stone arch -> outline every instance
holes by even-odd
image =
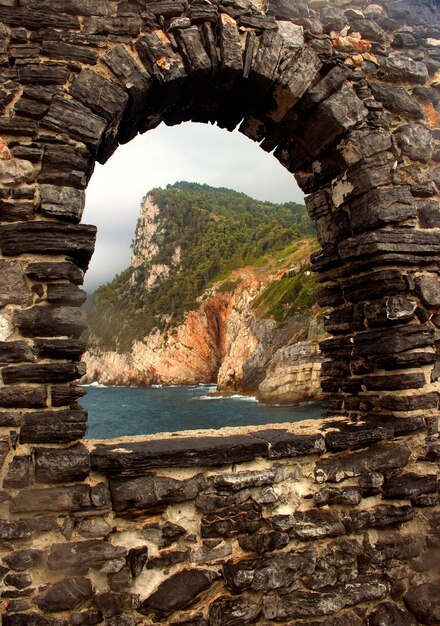
[[[358,537],[366,529],[394,527],[416,518],[423,531],[412,554],[404,553],[405,540],[397,534],[371,546],[372,535],[365,540],[365,555],[387,562],[387,545],[393,541],[404,562],[438,540],[437,460],[438,382],[436,343],[439,324],[439,139],[440,31],[437,1],[417,0],[417,11],[405,0],[383,0],[379,3],[270,0],[267,7],[257,0],[214,2],[144,1],[82,1],[0,0],[0,27],[3,38],[0,97],[5,111],[0,121],[1,148],[0,303],[1,372],[0,413],[3,484],[0,538],[4,549],[14,549],[4,566],[22,572],[21,557],[31,568],[42,561],[44,590],[18,593],[31,584],[9,571],[5,624],[32,623],[32,614],[57,613],[57,625],[74,612],[76,625],[92,619],[134,621],[133,615],[154,613],[163,623],[206,590],[224,595],[210,604],[209,624],[244,623],[259,620],[309,619],[326,613],[319,575],[312,549],[293,561],[292,551],[274,556],[277,572],[297,571],[307,588],[282,600],[273,587],[239,586],[242,573],[266,568],[265,558],[232,562],[222,571],[227,591],[242,594],[238,600],[222,591],[208,553],[192,552],[192,561],[204,565],[180,570],[133,610],[135,580],[146,557],[145,544],[129,552],[109,522],[120,514],[125,533],[135,533],[126,518],[195,498],[200,492],[201,532],[204,539],[241,536],[240,550],[261,553],[313,538],[318,540],[316,550],[353,550],[351,567],[363,549]],[[293,173],[305,193],[322,248],[312,260],[323,280],[321,303],[331,308],[325,324],[333,337],[321,345],[326,357],[323,385],[333,417],[320,425],[325,433],[261,429],[257,435],[239,433],[223,439],[212,437],[130,442],[121,454],[120,444],[94,445],[92,453],[78,440],[85,434],[86,415],[77,402],[82,392],[73,382],[82,375],[82,278],[93,250],[95,228],[80,224],[85,189],[96,159],[103,163],[120,144],[164,121],[173,125],[189,119],[239,129],[274,155]],[[359,485],[315,491],[313,509],[300,502],[294,515],[263,517],[264,493],[242,506],[238,499],[229,511],[225,500],[233,475],[197,474],[184,479],[151,473],[151,468],[220,466],[261,457],[289,459],[307,455],[317,484],[360,475]],[[418,606],[419,595],[434,598],[431,565],[420,559],[417,595],[401,587],[398,604],[377,603],[388,596],[391,580],[371,576],[345,585],[341,578],[331,578],[334,613],[367,600],[372,622],[387,613],[407,624],[401,597],[419,620],[434,619],[435,609]],[[240,473],[240,488],[286,483],[286,493],[294,487],[276,468]],[[221,491],[226,529],[217,525],[212,489]],[[170,601],[177,584],[193,589],[193,596]],[[341,546],[328,546],[328,538],[350,533],[354,536]],[[366,513],[354,507],[372,496],[385,498],[378,506],[368,501]],[[404,443],[376,443],[407,436],[416,457]],[[161,554],[162,565],[176,563],[181,556]],[[166,544],[164,519],[153,529]],[[271,593],[263,604],[245,594]],[[48,547],[51,532],[51,548],[27,550],[31,540]],[[228,543],[224,555],[244,556]],[[415,574],[409,565],[403,575],[408,584]],[[88,602],[90,606],[81,617],[76,607]],[[408,501],[391,507],[388,497]],[[229,618],[231,611],[241,611],[244,617]],[[420,455],[432,469],[416,463]],[[395,477],[406,466],[413,471]]]

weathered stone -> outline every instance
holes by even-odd
[[[296,434],[283,429],[266,429],[268,430],[259,431],[254,434],[255,437],[261,438],[269,444],[269,458],[280,458],[302,456],[312,454],[322,454],[325,450],[325,441],[321,434],[306,435]]]
[[[239,34],[236,22],[233,18],[224,13],[220,14],[220,37],[221,63],[222,69],[231,72],[241,72],[243,68],[242,52]]]
[[[91,487],[91,500],[94,506],[99,507],[108,506],[111,502],[111,498],[110,491],[106,482],[99,482]]]
[[[95,626],[98,624],[102,623],[102,615],[100,611],[92,611],[87,611],[73,612],[70,616],[71,626]]]
[[[31,64],[21,65],[18,69],[19,78],[21,83],[26,84],[51,85],[61,85],[65,83],[69,76],[68,71],[62,67],[53,65],[49,63],[40,63],[38,64]]]
[[[329,430],[325,437],[327,448],[332,451],[360,448],[375,442],[391,438],[394,433],[392,426],[384,423],[383,425],[372,423],[357,424],[343,423],[336,425],[335,429]],[[353,387],[354,391],[360,391],[360,380],[359,387]],[[351,391],[352,389],[348,387],[347,391]]]
[[[85,195],[84,191],[70,187],[63,187],[50,184],[40,184],[40,210],[43,214],[51,217],[55,217],[69,221],[76,222],[80,222],[85,204]]]
[[[355,506],[362,500],[362,495],[358,488],[350,487],[346,487],[344,488],[325,488],[314,494],[314,502],[316,506],[324,506],[330,504],[345,504]]]
[[[232,474],[222,474],[211,477],[215,487],[222,490],[235,492],[245,488],[259,487],[266,485],[271,485],[280,482],[283,478],[283,470],[280,468],[276,469],[257,471],[240,472]]]
[[[409,56],[397,55],[390,55],[382,61],[381,68],[385,74],[387,80],[399,82],[402,81],[406,81],[423,85],[427,80],[428,74],[426,66],[423,62],[413,60]]]
[[[0,259],[0,306],[4,306],[8,304],[20,304],[26,306],[32,303],[32,297],[29,289],[24,282],[21,264],[15,260]]]
[[[38,221],[36,222],[8,225],[0,227],[0,247],[3,254],[9,256],[32,253],[53,254],[64,254],[71,257],[82,269],[86,269],[94,249],[96,227],[83,225],[62,224]]]
[[[284,71],[279,85],[274,92],[274,97],[277,107],[270,115],[275,122],[280,122],[295,104],[306,92],[316,79],[322,66],[322,62],[316,52],[311,47],[300,51],[293,60],[289,59],[289,63],[287,68],[283,67]],[[333,131],[337,136],[338,132],[334,129],[334,125],[340,128],[339,122],[335,120],[333,116],[334,110],[333,103],[329,102],[327,106],[327,112],[329,117],[328,124],[333,124]],[[312,138],[310,134],[306,140],[309,151],[314,155]],[[323,147],[330,142],[324,134],[322,133]],[[350,109],[351,102],[348,96],[346,109]],[[322,128],[317,132],[323,132]]]
[[[385,505],[378,505],[372,509],[361,511],[355,511],[351,513],[351,523],[354,529],[358,531],[368,528],[384,528],[399,525],[414,518],[415,513],[411,506],[405,506],[397,507]]]
[[[158,556],[149,558],[146,564],[146,568],[149,569],[165,568],[168,569],[175,564],[184,562],[188,560],[189,552],[188,550],[182,550],[172,549],[174,550],[163,551],[159,552]]]
[[[352,89],[347,89],[331,96],[321,104],[310,126],[306,131],[305,139],[307,144],[308,149],[313,155],[318,157],[323,150],[351,128],[361,122],[367,116],[367,111],[361,101]]]
[[[206,491],[202,492],[196,497],[195,502],[196,509],[202,513],[207,514],[230,507],[235,506],[237,509],[253,495],[249,489],[244,489],[234,493],[210,493]]]
[[[289,543],[290,539],[289,534],[274,530],[273,531],[263,532],[239,538],[238,542],[241,548],[246,551],[256,552],[256,553],[260,554],[285,547]]]
[[[159,524],[155,523],[146,525],[142,531],[142,535],[160,547],[168,547],[175,542],[181,537],[186,534],[186,530],[182,526],[167,521],[167,522]]]
[[[8,567],[16,571],[22,572],[27,570],[40,563],[45,553],[41,549],[28,548],[15,551],[3,557],[3,561],[7,564]]]
[[[5,461],[10,449],[10,441],[8,437],[0,437],[0,468],[2,467],[5,462]]]
[[[120,571],[113,574],[109,574],[107,577],[110,589],[116,592],[126,592],[130,589],[132,582],[132,575],[128,567],[124,566]]]
[[[310,540],[325,537],[330,537],[345,534],[345,527],[335,512],[317,509],[311,509],[306,511],[299,511],[289,515],[275,515],[269,519],[270,524],[279,531],[287,531],[291,536],[296,537],[302,540]]]
[[[385,390],[392,391],[410,389],[418,389],[423,387],[426,383],[425,376],[422,374],[399,374],[401,375],[378,376],[368,376],[364,377],[363,382],[367,390]]]
[[[185,77],[186,73],[183,60],[179,55],[175,53],[172,47],[171,42],[167,35],[162,30],[157,30],[137,40],[135,47],[140,59],[150,74],[155,76],[161,82],[163,83]]]
[[[88,477],[90,470],[90,457],[87,448],[82,444],[79,443],[68,448],[61,449],[41,448],[34,448],[35,472],[35,476],[36,482],[42,483],[57,483],[81,481]]]
[[[428,128],[420,124],[410,124],[401,126],[395,131],[394,136],[396,142],[402,153],[407,156],[412,160],[425,162],[428,161],[432,154],[433,148],[433,140],[432,135]]]
[[[37,280],[67,280],[75,284],[82,284],[84,276],[83,271],[71,262],[60,262],[58,263],[42,262],[40,263],[30,263],[27,267],[25,273],[30,277]]]
[[[95,16],[84,19],[84,33],[92,35],[110,35],[135,36],[139,34],[142,22],[139,16],[117,17],[103,16],[105,17],[96,17]]]
[[[415,312],[417,308],[417,301],[408,299],[403,296],[395,295],[397,296],[388,296],[380,300],[366,304],[364,308],[365,316],[368,322],[369,327],[373,328],[378,326],[381,327],[390,323],[408,320],[414,317]]]
[[[377,605],[368,615],[368,622],[369,626],[417,626],[417,623],[412,615],[407,610],[401,610],[394,602],[384,602]]]
[[[35,598],[35,602],[41,610],[51,612],[70,610],[76,608],[79,604],[93,595],[94,591],[91,581],[83,576],[74,576],[76,577],[66,578],[49,586],[47,589],[40,593]]]
[[[43,41],[42,50],[43,54],[53,59],[60,59],[62,60],[67,59],[71,61],[77,61],[81,63],[95,65],[98,58],[97,52],[85,47],[60,41]]]
[[[11,363],[26,362],[33,362],[35,359],[34,355],[29,345],[23,341],[0,341],[0,364],[2,365]]]
[[[62,407],[69,406],[73,409],[76,408],[76,400],[86,394],[86,391],[82,385],[53,385],[51,389],[51,395],[52,407]]]
[[[188,73],[195,72],[205,72],[211,69],[211,61],[203,45],[199,29],[195,26],[188,27],[179,31],[179,42],[181,43],[183,55],[186,63]]]
[[[122,114],[128,99],[128,97],[124,90],[99,74],[89,69],[83,69],[73,82],[70,88],[69,93],[99,116],[103,117],[109,122],[114,124],[118,122]]]
[[[21,330],[23,335],[29,337],[41,336],[52,337],[67,335],[68,336],[78,337],[86,329],[86,323],[84,313],[79,309],[75,307],[47,307],[37,306],[32,308],[20,311],[16,311],[14,315],[14,321]]]
[[[382,599],[387,595],[389,587],[387,582],[379,578],[373,577],[360,578],[342,586],[338,586],[326,592],[294,591],[279,597],[272,593],[266,596],[263,603],[265,617],[281,623],[287,619],[298,619],[333,614],[348,606],[352,606],[365,601]]]
[[[261,439],[248,435],[235,435],[224,437],[205,437],[195,438],[191,437],[166,439],[160,439],[143,442],[111,444],[97,444],[91,452],[92,468],[106,473],[118,472],[122,470],[126,473],[132,469],[136,474],[142,469],[154,467],[167,467],[176,465],[180,467],[221,465],[249,460],[261,455],[267,454],[268,444]]]
[[[7,542],[9,546],[11,544],[9,542],[18,540],[29,539],[33,536],[33,530],[32,526],[25,522],[9,522],[5,520],[0,520],[0,543]]]
[[[134,578],[139,576],[147,561],[148,557],[148,546],[138,546],[140,547],[131,548],[128,553],[127,558],[127,563]]]
[[[263,591],[288,587],[301,577],[314,571],[316,563],[316,556],[312,550],[307,550],[251,559],[247,559],[236,562],[228,561],[223,565],[223,574],[229,589],[234,593],[240,593],[246,590]]]
[[[243,598],[239,598],[228,596],[220,596],[210,605],[209,612],[209,623],[213,626],[244,626],[253,622],[257,619],[261,611],[259,604],[249,599]]]
[[[416,497],[422,494],[433,493],[438,491],[439,485],[436,474],[424,475],[419,475],[412,473],[407,473],[387,479],[383,486],[383,490],[385,498],[395,498],[399,499],[412,498]]]
[[[425,583],[412,587],[404,596],[404,601],[407,607],[419,622],[426,624],[436,624],[440,619],[440,598],[438,592],[439,579],[435,581]]]
[[[76,101],[64,99],[57,95],[53,100],[48,112],[42,123],[49,128],[59,132],[67,132],[73,140],[77,140],[94,147],[98,145],[106,128],[106,120],[95,114],[87,107]]]
[[[364,562],[370,562],[376,565],[383,565],[388,569],[393,561],[409,561],[420,555],[422,544],[419,537],[415,535],[402,534],[401,536],[391,533],[377,541],[374,546],[365,545],[361,558]]]
[[[201,523],[201,527],[202,537],[206,538],[215,537],[231,537],[245,533],[253,533],[260,529],[263,523],[260,507],[254,503],[246,503],[238,507],[235,506],[218,510],[203,517]]]
[[[232,547],[228,543],[224,542],[218,544],[218,540],[212,540],[216,542],[213,548],[209,544],[191,549],[189,554],[191,562],[196,563],[207,563],[224,559],[232,554]]]
[[[48,559],[48,564],[51,569],[70,569],[86,568],[99,565],[112,560],[123,558],[126,556],[127,551],[125,547],[114,545],[106,541],[98,540],[91,540],[87,541],[56,544],[52,544]]]
[[[370,233],[364,233],[347,239],[339,244],[338,248],[340,256],[344,259],[358,258],[361,255],[371,255],[379,253],[386,254],[386,253],[413,254],[427,255],[428,254],[437,254],[440,250],[440,239],[437,233],[426,231],[413,231],[395,228],[391,230],[379,229]]]
[[[32,584],[32,579],[30,575],[26,574],[8,574],[3,580],[4,584],[8,586],[12,586],[18,589],[24,589]]]
[[[184,480],[178,480],[166,477],[152,475],[142,476],[138,478],[116,478],[110,480],[110,488],[113,506],[114,510],[119,512],[133,509],[138,510],[160,509],[173,502],[181,502],[194,499],[200,491],[206,488],[207,484],[206,479],[201,473],[192,478]]]
[[[415,99],[411,98],[406,89],[402,87],[394,87],[392,88],[386,87],[377,83],[370,83],[370,88],[373,94],[378,101],[382,102],[387,109],[394,112],[406,114],[419,119],[423,117],[423,110]]]
[[[6,489],[20,489],[29,486],[30,476],[29,474],[30,470],[30,456],[17,456],[14,457],[9,465],[8,471],[3,481],[3,487]]]
[[[14,383],[66,383],[81,378],[85,373],[85,363],[74,364],[70,363],[50,363],[48,364],[40,364],[12,365],[2,368],[1,372],[4,383],[8,385],[14,385]]]
[[[63,443],[73,441],[84,436],[87,428],[87,412],[77,409],[70,410],[42,411],[35,411],[24,414],[23,423],[20,433],[20,443]]]
[[[73,511],[91,507],[90,494],[90,488],[86,485],[74,485],[76,486],[61,487],[42,489],[29,489],[20,491],[18,495],[13,498],[10,507],[12,512],[17,513],[27,513],[39,511]]]
[[[133,598],[131,594],[125,593],[106,592],[95,595],[95,601],[103,617],[108,618],[117,618],[114,620],[109,621],[109,626],[118,626],[119,623],[124,626],[128,626],[123,617],[125,615],[125,611],[130,611],[133,607]]]
[[[124,46],[120,45],[116,45],[107,52],[103,58],[103,60],[116,76],[133,99],[138,102],[146,98],[151,87],[152,80],[148,73],[138,65],[132,55],[128,52]]]
[[[152,612],[161,617],[165,617],[177,610],[183,609],[195,600],[202,592],[210,587],[212,583],[219,576],[216,572],[208,570],[198,569],[185,569],[164,580],[155,592],[142,602],[138,610],[141,614],[146,615]]]
[[[398,270],[389,269],[376,271],[365,277],[358,277],[345,281],[342,285],[342,291],[345,301],[350,302],[356,302],[390,296],[402,294],[408,291],[408,282],[406,276]]]
[[[354,200],[350,204],[350,222],[354,230],[358,232],[383,226],[390,223],[394,223],[405,222],[409,225],[414,225],[417,212],[413,197],[410,192],[409,187],[397,187],[399,188],[373,190]]]
[[[88,539],[94,539],[100,537],[105,537],[112,532],[112,527],[101,517],[91,517],[93,518],[88,518],[81,521],[78,526],[78,533],[82,536]]]
[[[69,186],[82,189],[86,186],[88,178],[90,177],[93,170],[92,156],[90,152],[86,147],[82,147],[67,145],[49,145],[45,147],[41,169],[38,179],[41,183],[50,183],[54,185]]]
[[[440,306],[440,277],[436,274],[423,274],[422,276],[418,277],[416,282],[419,292],[424,303],[429,306]]]
[[[45,359],[54,359],[79,361],[86,348],[86,342],[80,339],[42,339],[34,339],[34,347],[39,357]]]
[[[389,469],[401,469],[407,464],[410,457],[410,451],[406,446],[386,443],[380,443],[365,450],[340,454],[334,458],[330,457],[318,460],[315,472],[315,479],[319,482],[329,481],[332,482],[339,482],[347,477],[354,476],[358,476],[366,472],[382,472]]]
[[[16,385],[13,384],[0,388],[0,407],[5,408],[42,408],[46,406],[46,388],[42,386],[38,387],[34,386]]]

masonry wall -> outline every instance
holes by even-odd
[[[220,625],[249,624],[435,624],[440,622],[438,469],[440,254],[440,29],[438,0],[334,0],[226,0],[222,1],[0,0],[0,481],[1,612],[5,625],[154,624]],[[96,161],[104,162],[120,144],[162,122],[176,124],[189,119],[239,130],[270,152],[295,176],[304,193],[322,248],[311,260],[322,281],[321,304],[328,308],[325,327],[333,336],[322,344],[327,417],[313,424],[177,436],[143,437],[139,441],[83,442],[88,416],[80,405],[84,322],[80,307],[86,297],[80,286],[94,247],[95,227],[80,224],[86,187]]]

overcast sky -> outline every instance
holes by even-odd
[[[130,264],[130,248],[142,198],[152,187],[164,187],[177,181],[183,180],[230,188],[247,194],[255,198],[274,202],[303,201],[303,195],[291,174],[271,155],[263,151],[259,146],[237,131],[232,133],[211,125],[187,123],[175,127],[160,126],[120,147],[104,166],[98,164],[87,189],[86,204],[83,222],[98,226],[97,246],[85,278],[85,287],[89,293],[109,281]]]

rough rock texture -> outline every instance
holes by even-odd
[[[0,0],[0,302],[0,441],[0,610],[4,626],[135,625],[291,624],[297,626],[337,626],[438,624],[440,532],[438,402],[440,386],[438,362],[440,221],[439,217],[440,33],[438,0],[297,0],[230,0],[210,3],[59,0]],[[86,414],[76,405],[81,344],[75,343],[84,329],[79,286],[94,246],[95,228],[79,224],[84,191],[96,161],[105,162],[118,146],[163,121],[171,125],[190,119],[239,130],[276,156],[301,184],[322,248],[313,254],[313,265],[323,283],[321,301],[330,338],[322,342],[323,384],[330,414],[321,421],[276,428],[265,427],[174,437],[141,437],[136,441],[86,444],[91,460],[79,441],[86,431]]]

